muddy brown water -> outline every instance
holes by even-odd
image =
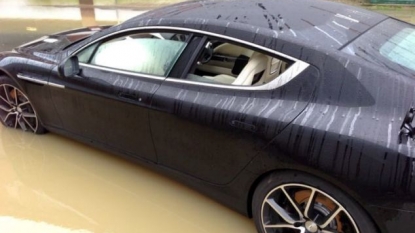
[[[11,129],[0,126],[0,232],[7,233],[29,232],[34,233],[66,233],[73,232],[82,233],[99,232],[103,233],[166,232],[174,233],[197,232],[215,233],[226,232],[251,233],[256,232],[251,220],[178,183],[138,165],[101,151],[54,134],[48,134],[39,136]]]

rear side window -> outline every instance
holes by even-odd
[[[213,38],[208,38],[191,71],[187,76],[185,80],[196,82],[214,84],[241,86],[260,86],[271,82],[279,77],[289,69],[294,62],[287,59],[274,57],[259,51],[255,51],[250,48],[219,39]]]
[[[359,57],[367,61],[392,70],[407,76],[415,77],[415,26],[392,19],[387,19],[387,20],[374,27],[347,46],[342,51]]]

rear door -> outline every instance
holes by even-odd
[[[318,73],[316,69],[303,62],[248,43],[244,46],[229,39],[225,40],[219,37],[204,37],[203,43],[189,64],[193,64],[190,68],[185,69],[181,79],[167,78],[153,96],[152,107],[159,111],[150,111],[150,123],[158,158],[159,164],[179,171],[210,183],[223,184],[231,182],[238,174],[268,142],[304,110],[312,96],[313,91],[318,78]],[[218,63],[221,59],[229,65],[229,61],[233,60],[232,70],[240,70],[235,73],[218,73],[221,69],[214,68],[209,71],[207,64],[214,60],[217,67],[222,66]],[[241,54],[225,54],[217,52],[217,46],[235,47],[241,46]],[[237,62],[240,55],[250,56],[245,65]],[[232,46],[224,44],[229,42]]]

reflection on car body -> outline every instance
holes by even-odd
[[[68,136],[143,163],[190,185],[240,212],[253,217],[259,232],[385,232],[410,231],[415,226],[410,222],[401,223],[415,215],[413,143],[411,139],[412,118],[405,117],[413,106],[415,85],[413,64],[415,53],[407,48],[415,47],[414,26],[379,14],[340,4],[321,1],[275,1],[206,1],[181,3],[145,13],[121,24],[93,33],[84,39],[71,45],[63,32],[17,48],[15,53],[0,54],[0,68],[3,74],[0,79],[0,116],[4,125],[42,134],[47,130]]]

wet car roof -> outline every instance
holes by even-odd
[[[286,39],[295,38],[315,45],[326,46],[337,49],[383,20],[387,18],[387,16],[360,8],[342,4],[317,0],[265,0],[261,1],[243,0],[232,0],[230,1],[203,1],[185,2],[155,10],[134,18],[128,21],[141,20],[146,18],[157,19],[201,19],[211,21],[225,21],[229,23],[236,23],[247,24],[271,30],[278,34],[279,37],[285,37]]]

